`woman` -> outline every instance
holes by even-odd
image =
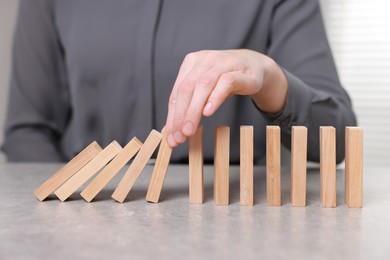
[[[265,127],[268,123],[281,125],[283,145],[290,147],[292,125],[306,125],[309,131],[308,160],[319,161],[319,125],[334,125],[337,130],[337,143],[344,144],[344,126],[357,124],[349,97],[340,84],[325,33],[318,2],[301,0],[278,1],[254,0],[241,2],[220,0],[208,1],[173,0],[147,1],[142,0],[114,1],[54,1],[50,0],[21,1],[14,43],[13,68],[4,149],[9,161],[62,161],[70,158],[95,139],[103,146],[116,139],[124,146],[134,135],[144,140],[152,128],[161,129],[165,126],[168,143],[175,148],[172,158],[176,163],[187,159],[187,148],[181,144],[194,133],[201,119],[205,129],[205,161],[213,161],[213,127],[217,124],[231,125],[231,158],[234,163],[239,161],[239,125],[250,124],[255,126],[255,158],[262,158],[265,153]],[[342,162],[344,155],[344,145],[337,145],[337,162]]]

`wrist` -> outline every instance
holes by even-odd
[[[288,84],[287,79],[283,71],[275,61],[266,55],[262,55],[263,72],[263,76],[262,85],[259,91],[255,94],[251,96],[255,103],[258,108],[263,111],[267,113],[277,113],[281,111],[284,107],[286,102],[288,89]]]

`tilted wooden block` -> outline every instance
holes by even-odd
[[[306,186],[307,164],[307,128],[303,126],[293,126],[292,129],[291,159],[291,202],[292,206],[299,206],[303,207],[306,206]]]
[[[89,145],[70,161],[66,164],[39,187],[34,191],[35,196],[41,201],[45,199],[52,193],[56,190],[91,160],[100,152],[102,151],[102,149],[97,142],[93,142]]]
[[[363,132],[362,128],[358,127],[346,127],[346,136],[345,159],[345,200],[348,207],[353,208],[361,208],[363,205]]]
[[[230,127],[226,126],[217,126],[215,129],[215,140],[214,163],[214,199],[216,205],[229,205],[229,175],[230,137]]]
[[[320,197],[321,205],[326,208],[331,208],[336,207],[336,128],[329,126],[321,126],[320,129]]]
[[[172,152],[172,148],[168,144],[165,136],[163,136],[153,170],[150,183],[147,191],[146,200],[149,202],[158,203],[165,178],[169,163]]]
[[[62,201],[64,201],[70,196],[85,183],[119,153],[122,148],[116,141],[114,141],[110,144],[75,174],[59,188],[55,191],[55,195]]]
[[[254,171],[253,167],[254,147],[253,148],[254,142],[254,131],[253,126],[241,126],[240,129],[240,204],[247,206],[253,206],[254,202],[254,192],[253,188],[254,184]]]
[[[268,206],[281,206],[281,143],[280,126],[267,126],[266,129],[266,170],[267,194],[267,200]]]
[[[204,200],[204,171],[203,148],[203,127],[204,126],[200,125],[197,130],[194,136],[189,138],[189,203],[194,204],[202,204]]]
[[[98,176],[89,183],[80,194],[87,202],[91,202],[93,199],[126,164],[139,150],[142,146],[142,142],[135,137],[117,154],[117,155],[98,175]]]
[[[112,195],[113,199],[121,203],[124,201],[134,184],[137,179],[160,142],[162,138],[162,134],[155,130],[152,130],[132,163],[121,180],[119,184]]]

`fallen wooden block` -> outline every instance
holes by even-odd
[[[194,136],[189,138],[189,203],[194,204],[202,204],[204,200],[204,172],[203,149],[203,127],[204,126],[200,125],[197,130]]]
[[[334,127],[328,126],[321,126],[320,129],[320,199],[322,207],[329,208],[336,207],[336,132]]]
[[[165,136],[163,136],[153,170],[150,183],[147,191],[146,200],[149,202],[158,203],[165,178],[169,163],[172,152],[172,148],[168,144]]]
[[[356,127],[346,127],[346,136],[345,159],[345,201],[348,207],[353,208],[361,208],[363,205],[363,132],[362,128]]]
[[[102,148],[98,144],[98,143],[94,141],[89,145],[70,161],[66,164],[39,187],[34,191],[35,196],[41,201],[45,199],[52,193],[56,190],[77,172],[85,165],[95,157],[98,153],[102,151]]]
[[[214,162],[214,199],[216,205],[229,205],[229,176],[230,138],[230,127],[226,126],[217,126],[215,129],[215,139]]]
[[[292,129],[291,159],[291,202],[292,206],[297,206],[306,207],[306,186],[307,164],[307,128],[303,126],[293,126]]]
[[[113,199],[121,203],[124,201],[134,184],[137,179],[160,142],[162,138],[162,134],[155,130],[152,130],[132,163],[119,183],[119,184],[112,195]]]
[[[98,176],[89,183],[80,194],[87,202],[91,202],[95,197],[116,175],[126,164],[139,150],[142,146],[142,142],[135,137],[117,154],[117,155],[98,175]]]
[[[266,171],[267,193],[267,202],[268,206],[281,206],[281,143],[280,126],[267,126],[266,129]]]
[[[253,206],[254,202],[254,188],[253,190],[254,182],[254,171],[253,167],[254,147],[253,148],[254,142],[254,131],[253,126],[241,126],[240,129],[240,204],[246,206]]]
[[[64,201],[70,196],[100,170],[119,153],[122,148],[116,141],[114,141],[98,154],[90,161],[59,188],[55,191],[55,195],[62,201]]]

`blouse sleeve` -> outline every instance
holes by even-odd
[[[291,149],[291,129],[293,125],[303,125],[308,127],[308,160],[319,161],[319,126],[334,126],[336,130],[336,139],[337,145],[336,160],[339,164],[344,158],[345,126],[351,126],[356,125],[356,118],[352,108],[350,98],[340,83],[325,32],[319,5],[317,1],[295,0],[281,1],[274,8],[269,47],[267,54],[275,60],[284,71],[288,82],[288,92],[287,99],[284,109],[276,115],[266,115],[271,122],[281,126],[283,144]]]
[[[64,64],[64,55],[55,27],[53,1],[49,0],[32,1],[28,0],[22,0],[20,4],[16,30],[14,37],[13,50],[13,62],[4,143],[2,147],[9,161],[50,161],[55,162],[64,160],[60,147],[61,139],[64,133],[70,115],[69,94],[66,79],[66,72]]]

